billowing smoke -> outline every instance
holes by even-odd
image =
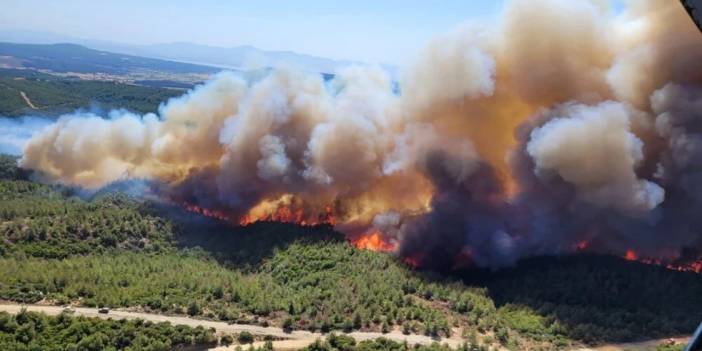
[[[663,262],[686,262],[699,259],[702,247],[702,156],[702,37],[677,0],[631,0],[620,14],[612,12],[606,1],[568,0],[509,1],[495,27],[463,26],[428,43],[406,69],[397,88],[386,72],[376,67],[353,66],[338,71],[332,80],[282,67],[253,82],[229,73],[223,73],[183,96],[164,103],[157,114],[138,115],[117,111],[105,118],[87,114],[66,115],[27,142],[21,163],[44,180],[98,189],[114,181],[139,178],[155,181],[164,197],[245,224],[257,219],[291,220],[302,223],[330,222],[354,238],[379,232],[408,262],[449,269],[465,263],[499,267],[529,255],[562,254],[585,250],[623,255],[628,251]]]
[[[631,132],[631,120],[624,104],[612,102],[605,102],[597,105],[567,105],[560,108],[563,117],[552,118],[544,125],[533,130],[525,149],[535,164],[534,173],[546,181],[552,177],[558,177],[574,186],[579,199],[601,208],[610,208],[623,212],[648,212],[663,202],[664,190],[657,184],[647,180],[639,179],[634,171],[643,159],[643,142]]]

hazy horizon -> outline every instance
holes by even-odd
[[[440,6],[420,1],[394,1],[376,2],[367,0],[348,3],[327,3],[308,0],[290,3],[270,1],[244,2],[206,1],[197,5],[181,1],[171,2],[159,1],[140,3],[130,0],[117,3],[95,3],[84,0],[56,3],[35,0],[11,1],[0,15],[0,31],[23,31],[42,32],[88,40],[97,40],[136,45],[182,42],[221,47],[249,45],[265,50],[287,51],[339,60],[351,60],[377,63],[400,64],[432,37],[465,22],[481,22],[497,16],[503,1],[443,1]]]

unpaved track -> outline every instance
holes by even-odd
[[[689,337],[676,337],[672,338],[657,339],[638,342],[625,343],[619,344],[611,344],[603,345],[598,347],[590,348],[582,348],[575,350],[578,351],[649,351],[654,351],[659,344],[673,340],[676,344],[685,343],[685,344],[689,341]]]
[[[21,96],[29,107],[32,109],[38,109],[32,102],[29,98],[24,91],[20,91],[20,94]]]
[[[240,324],[229,324],[224,322],[204,320],[181,316],[174,316],[116,310],[112,310],[107,314],[100,314],[97,309],[76,307],[73,314],[89,317],[120,319],[140,319],[155,322],[169,322],[174,325],[186,325],[192,327],[202,326],[206,328],[213,328],[219,333],[226,334],[237,333],[247,331],[255,335],[263,336],[267,335],[286,340],[278,340],[273,342],[274,348],[278,350],[296,350],[304,347],[312,343],[319,338],[323,338],[324,334],[305,331],[294,331],[288,334],[280,328]],[[375,339],[382,337],[399,342],[407,341],[409,345],[420,344],[430,344],[434,342],[445,343],[454,348],[463,343],[459,330],[455,330],[451,338],[434,339],[424,335],[411,334],[406,336],[399,331],[394,331],[385,334],[374,332],[358,332],[344,333],[358,341]],[[642,351],[655,350],[656,346],[670,339],[658,339],[632,343],[610,344],[592,348],[581,348],[576,351],[616,351],[631,350]],[[25,305],[0,302],[0,311],[16,314],[25,308],[29,311],[40,312],[50,315],[59,315],[65,308],[58,306],[34,305]],[[678,343],[688,342],[689,337],[678,337],[673,339]],[[227,347],[219,347],[212,349],[220,351],[236,349],[234,345]],[[254,346],[261,346],[264,342],[256,342]]]
[[[112,310],[107,314],[100,314],[96,308],[86,308],[76,307],[73,314],[89,317],[120,319],[141,319],[154,322],[169,322],[174,325],[185,325],[193,327],[200,326],[207,328],[213,328],[219,333],[238,333],[244,331],[261,336],[270,335],[276,338],[287,339],[274,342],[275,349],[288,350],[298,349],[310,344],[319,338],[323,338],[324,334],[297,330],[290,333],[284,332],[281,328],[239,324],[230,324],[223,322],[203,320],[180,316],[173,316],[116,310]],[[462,343],[461,336],[456,334],[450,338],[434,339],[428,336],[415,334],[405,335],[398,331],[393,331],[385,334],[374,332],[353,332],[345,334],[359,341],[373,339],[382,337],[400,342],[406,341],[410,344],[430,344],[434,342],[446,343],[454,348]],[[58,315],[65,309],[59,306],[27,305],[0,303],[0,310],[14,314],[19,313],[23,307],[28,311],[44,313],[48,315]],[[215,350],[234,350],[234,347],[226,348],[220,347]]]

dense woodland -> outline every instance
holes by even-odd
[[[374,350],[397,351],[408,351],[412,350],[419,351],[448,351],[452,349],[446,345],[436,343],[429,345],[409,345],[406,343],[400,343],[383,338],[379,338],[374,340],[369,340],[357,342],[352,338],[344,335],[336,335],[332,333],[326,338],[322,340],[318,340],[310,346],[306,347],[303,351],[370,351]],[[473,343],[469,341],[460,347],[457,351],[486,351],[488,347],[477,342]]]
[[[616,258],[592,256],[530,259],[513,268],[495,272],[471,271],[439,274],[410,268],[392,255],[356,249],[329,226],[303,227],[290,224],[261,222],[245,227],[231,227],[163,203],[141,200],[121,193],[105,192],[82,198],[73,189],[37,184],[16,168],[13,157],[1,157],[0,162],[0,272],[0,299],[31,303],[78,304],[86,306],[127,307],[162,313],[188,314],[194,317],[316,331],[391,330],[442,337],[459,331],[467,342],[467,348],[501,344],[511,349],[529,347],[562,348],[574,342],[602,343],[691,333],[702,316],[700,310],[689,306],[702,306],[702,277],[698,274],[673,271]],[[328,340],[312,345],[310,349],[378,350],[403,350],[408,346],[382,340],[341,347]],[[442,349],[437,345],[425,348]]]
[[[488,284],[492,297],[499,306],[508,324],[514,328],[528,334],[549,332],[526,322],[520,311],[526,310],[535,312],[548,321],[558,321],[560,327],[570,338],[591,343],[634,340],[642,338],[662,338],[674,335],[692,334],[702,318],[702,275],[692,272],[676,272],[663,267],[628,261],[612,256],[591,256],[584,255],[572,257],[533,258],[522,262],[514,268],[502,271],[492,276]]]
[[[214,331],[200,327],[194,328],[186,326],[173,326],[167,323],[155,323],[138,320],[105,320],[94,318],[74,317],[67,313],[63,313],[55,317],[49,317],[43,314],[23,311],[14,316],[0,311],[0,350],[27,351],[107,351],[111,350],[142,351],[165,351],[187,346],[213,346],[218,343]]]
[[[21,252],[31,256],[47,258],[63,258],[78,254],[99,253],[111,248],[117,248],[141,250],[159,250],[166,245],[171,233],[170,223],[160,218],[140,213],[136,204],[126,196],[119,194],[108,194],[88,202],[74,196],[67,196],[44,185],[24,180],[0,180],[0,218],[3,222],[0,228],[3,240],[0,244],[0,251]]]

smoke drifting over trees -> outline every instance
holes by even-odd
[[[378,231],[398,246],[397,253],[413,262],[447,269],[468,261],[483,266],[501,266],[530,255],[568,253],[583,249],[623,255],[628,249],[653,259],[685,262],[700,259],[702,195],[702,36],[677,0],[629,1],[623,13],[612,15],[604,1],[509,1],[495,27],[463,26],[428,43],[402,75],[398,93],[388,75],[379,68],[354,66],[338,71],[332,81],[284,67],[253,83],[229,73],[219,74],[206,84],[163,104],[157,114],[138,115],[116,111],[107,119],[88,114],[66,115],[27,143],[20,165],[35,170],[42,180],[96,188],[124,179],[148,179],[164,198],[217,211],[237,220],[254,212],[262,214],[295,204],[296,218],[312,223],[330,207],[337,227],[352,236]]]

